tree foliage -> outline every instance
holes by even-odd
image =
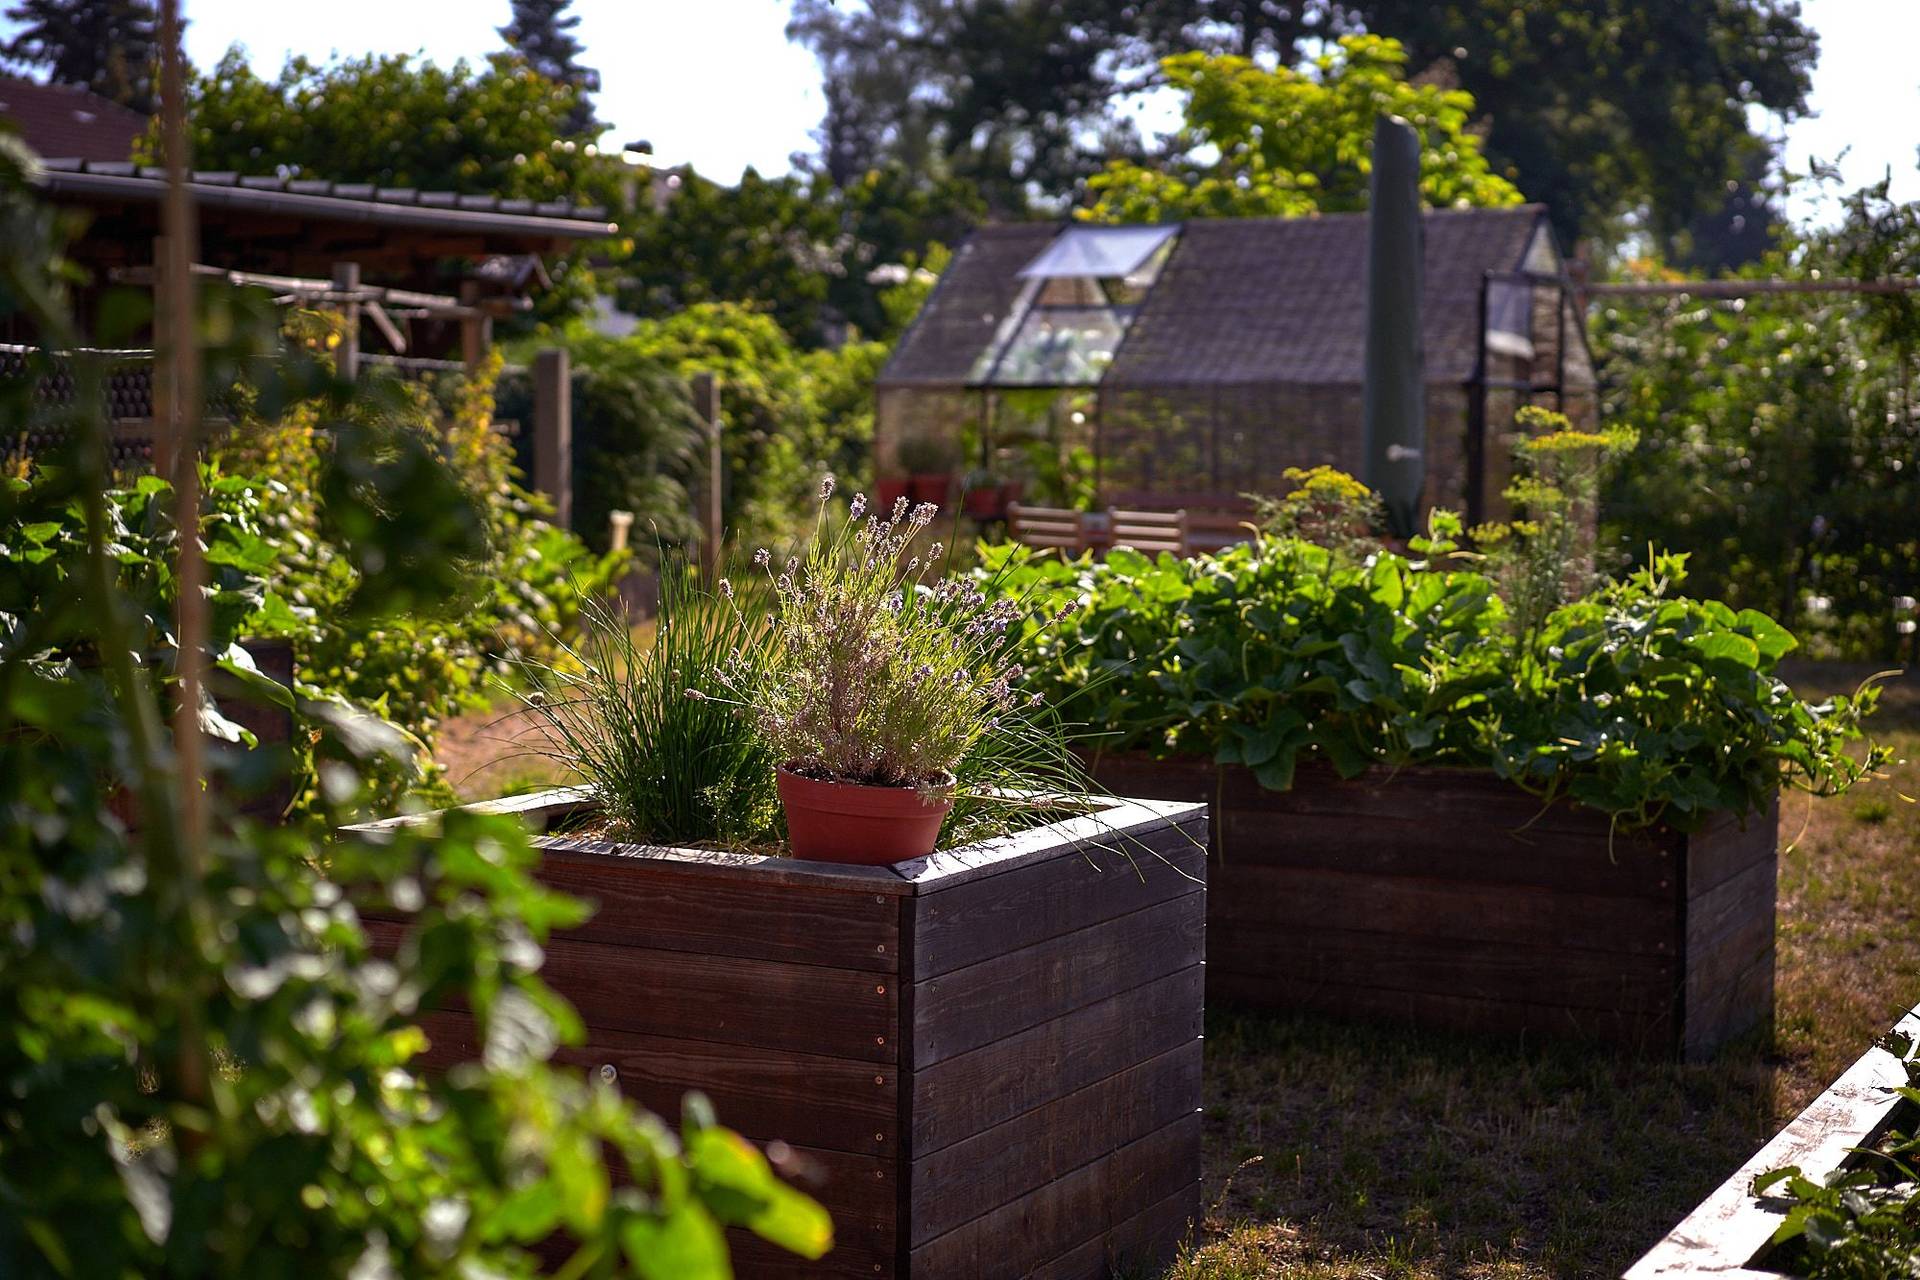
[[[1548,203],[1562,237],[1594,233],[1619,214],[1644,209],[1647,229],[1668,249],[1692,219],[1720,208],[1728,183],[1743,179],[1765,144],[1749,123],[1749,108],[1790,119],[1805,112],[1818,39],[1800,17],[1798,0],[1595,0],[1591,3],[1515,5],[1508,0],[1362,0],[1344,9],[1346,19],[1403,41],[1415,72],[1447,77],[1472,94],[1487,122],[1486,150],[1492,162],[1532,200]]]
[[[796,0],[788,35],[813,49],[823,67],[828,105],[820,137],[827,174],[839,186],[891,160],[940,181],[956,178],[975,185],[996,217],[1018,216],[1037,198],[1056,200],[1110,156],[1138,150],[1137,132],[1108,109],[1151,61],[1138,55],[1141,42],[1129,30],[1142,7],[1091,0],[1044,4],[1010,3],[951,4],[935,0],[876,0],[856,7],[827,0]]]
[[[1613,299],[1596,314],[1595,337],[1607,419],[1637,428],[1643,444],[1621,470],[1604,507],[1615,554],[1638,558],[1649,539],[1690,555],[1690,570],[1706,589],[1736,604],[1768,609],[1823,646],[1861,656],[1895,656],[1895,598],[1920,592],[1920,422],[1915,409],[1915,303],[1911,297],[1833,294],[1708,301],[1683,295],[1664,299]],[[1892,203],[1882,185],[1853,196],[1842,224],[1781,250],[1748,269],[1751,275],[1905,275],[1920,267],[1920,207]]]
[[[836,349],[799,350],[770,314],[738,303],[697,303],[666,318],[644,321],[625,337],[611,338],[575,324],[560,335],[578,366],[604,370],[616,378],[652,378],[664,370],[680,380],[706,371],[719,379],[725,467],[724,518],[731,535],[756,545],[783,544],[810,524],[820,476],[831,472],[853,487],[869,474],[873,421],[872,383],[888,351],[878,342],[850,342]],[[684,516],[668,511],[656,525],[666,542],[685,525]],[[703,428],[696,426],[685,452],[704,458]],[[649,527],[648,512],[641,508],[641,532]],[[673,394],[684,396],[684,382]]]
[[[600,90],[599,71],[580,65],[581,43],[573,33],[580,23],[579,15],[567,14],[573,0],[512,0],[512,20],[497,31],[508,47],[548,80],[573,87],[577,96],[568,122],[570,134],[594,138],[600,131],[589,95]]]
[[[892,163],[860,174],[839,188],[823,174],[795,173],[767,179],[751,168],[730,188],[685,171],[675,194],[660,211],[635,218],[631,254],[617,272],[617,294],[624,309],[644,317],[663,318],[696,303],[742,303],[770,313],[797,345],[825,347],[852,335],[891,341],[902,327],[884,300],[894,268],[923,260],[934,245],[956,242],[986,210],[969,185],[955,180],[931,184]]]
[[[1662,242],[1720,206],[1727,182],[1743,178],[1763,143],[1747,121],[1750,108],[1790,118],[1804,111],[1816,41],[1793,0],[1600,0],[1579,4],[1515,4],[1508,0],[1079,0],[1052,5],[885,0],[859,5],[799,0],[789,31],[818,55],[826,81],[827,112],[820,134],[825,165],[837,183],[887,157],[920,171],[979,180],[996,215],[1016,215],[1034,201],[1060,202],[1111,158],[1150,163],[1155,155],[1121,109],[1140,88],[1159,84],[1162,59],[1188,53],[1234,55],[1263,67],[1296,65],[1337,36],[1368,33],[1401,41],[1413,80],[1465,90],[1473,98],[1490,168],[1533,200],[1549,203],[1563,238],[1599,231],[1624,214],[1643,211]]]
[[[195,76],[189,90],[191,147],[197,167],[254,174],[280,171],[347,182],[553,200],[617,204],[620,193],[616,161],[601,156],[570,125],[581,96],[575,86],[545,77],[512,53],[496,53],[477,64],[462,60],[447,68],[406,54],[370,55],[322,64],[297,55],[271,80],[256,76],[239,49],[230,49],[212,70]]]
[[[150,0],[22,0],[8,9],[5,16],[20,27],[0,52],[0,59],[17,66],[44,70],[52,82],[79,86],[141,112],[154,110],[157,12]]]
[[[24,573],[66,575],[8,613],[0,645],[0,1273],[12,1276],[531,1277],[543,1271],[537,1249],[564,1257],[567,1275],[721,1278],[729,1274],[723,1228],[733,1224],[814,1257],[831,1244],[824,1211],[777,1180],[764,1157],[691,1100],[678,1135],[622,1098],[615,1086],[547,1065],[555,1046],[580,1037],[578,1018],[536,976],[547,932],[582,919],[583,906],[536,885],[528,835],[510,819],[462,812],[381,838],[334,828],[361,791],[356,764],[392,742],[365,716],[331,720],[322,812],[314,823],[262,830],[225,812],[224,801],[285,762],[214,754],[210,835],[182,820],[177,799],[203,779],[185,776],[159,715],[178,685],[143,649],[143,586],[158,582],[165,619],[165,484],[150,478],[129,495],[109,494],[99,356],[75,355],[71,405],[31,405],[40,365],[0,386],[10,419],[62,434],[65,443],[24,482],[0,488],[0,548],[11,584]],[[356,601],[369,612],[444,584],[438,573],[404,593],[398,578],[423,566],[452,572],[472,559],[476,521],[402,507],[431,507],[458,483],[421,466],[438,456],[389,438],[359,438],[358,391],[295,350],[256,370],[264,400],[299,388],[330,405],[353,447],[333,453],[320,493],[322,525],[344,531],[355,559],[384,590]],[[91,346],[64,311],[51,219],[10,152],[0,173],[0,297],[61,349]],[[234,485],[217,485],[207,555],[224,605],[268,598],[240,501]],[[482,1060],[438,1074],[425,1071],[422,1014],[457,1000],[477,1022]],[[363,912],[398,920],[377,949]]]
[[[1124,223],[1210,216],[1287,216],[1366,208],[1374,121],[1381,113],[1405,118],[1422,134],[1421,194],[1435,208],[1518,204],[1521,193],[1490,170],[1477,138],[1468,131],[1474,100],[1465,92],[1406,82],[1404,51],[1397,42],[1370,36],[1347,36],[1308,68],[1267,70],[1240,56],[1191,53],[1169,57],[1161,64],[1168,84],[1185,96],[1183,123],[1166,160],[1148,164],[1118,160],[1088,182],[1093,219]]]

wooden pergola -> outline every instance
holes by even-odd
[[[293,298],[354,302],[388,346],[412,354],[457,354],[470,361],[486,348],[491,320],[528,306],[527,290],[545,281],[544,260],[616,231],[600,207],[320,180],[201,171],[189,174],[186,185],[198,215],[200,248],[196,270],[262,285]],[[88,223],[68,253],[98,287],[112,283],[153,283],[165,185],[163,171],[131,163],[47,159],[40,183],[50,202],[85,214]],[[398,308],[409,326],[397,345],[381,318],[392,322]]]

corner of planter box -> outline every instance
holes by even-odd
[[[1906,1083],[1906,1072],[1898,1057],[1877,1046],[1870,1050],[1623,1274],[1627,1280],[1782,1280],[1783,1273],[1766,1264],[1768,1245],[1781,1220],[1783,1209],[1751,1194],[1754,1178],[1787,1165],[1798,1165],[1807,1177],[1817,1181],[1848,1162],[1850,1156],[1883,1128],[1903,1099],[1894,1091]],[[1916,1007],[1893,1030],[1920,1038],[1920,1007]]]

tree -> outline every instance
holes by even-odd
[[[156,13],[150,0],[23,0],[7,10],[6,18],[22,25],[0,54],[11,65],[44,69],[53,82],[79,86],[147,114],[154,109],[154,67],[157,54]]]
[[[1516,5],[1507,0],[1360,0],[1343,8],[1348,19],[1404,42],[1416,74],[1445,77],[1471,93],[1487,120],[1487,156],[1531,199],[1548,203],[1562,237],[1593,233],[1615,215],[1637,210],[1670,257],[1675,238],[1695,217],[1720,208],[1728,181],[1743,179],[1764,142],[1748,124],[1753,107],[1790,119],[1805,112],[1818,38],[1800,19],[1798,0],[1593,0],[1589,3]]]
[[[685,171],[674,196],[659,213],[641,214],[634,223],[632,254],[620,270],[619,298],[626,311],[646,317],[667,317],[686,307],[706,303],[745,303],[771,316],[797,345],[808,348],[834,345],[851,335],[887,339],[898,333],[881,298],[888,286],[884,269],[924,258],[934,244],[956,241],[986,210],[972,186],[957,179],[935,181],[890,164],[855,175],[839,188],[822,171],[766,178],[749,168],[731,189]]]
[[[1048,5],[1001,0],[959,5],[935,0],[876,0],[864,6],[838,5],[832,0],[797,0],[788,33],[813,49],[822,63],[829,108],[821,139],[830,174],[838,184],[890,161],[913,171],[974,182],[995,216],[1022,216],[1036,200],[1056,203],[1109,156],[1138,150],[1137,132],[1109,109],[1113,100],[1135,87],[1127,73],[1141,69],[1141,59],[1122,51],[1140,43],[1126,32],[1121,7],[1102,0],[1066,0]]]
[[[1637,214],[1663,243],[1715,207],[1763,141],[1747,123],[1752,108],[1790,118],[1804,111],[1817,42],[1792,0],[1629,0],[1518,4],[1510,0],[1069,0],[1048,6],[1009,0],[876,0],[864,5],[797,0],[788,32],[817,53],[828,89],[822,147],[836,182],[884,158],[979,180],[996,214],[1019,213],[1025,201],[1062,201],[1107,158],[1138,158],[1141,141],[1115,108],[1137,90],[1157,84],[1163,58],[1184,53],[1231,54],[1267,66],[1292,66],[1336,36],[1365,32],[1400,40],[1412,79],[1467,90],[1476,102],[1491,168],[1534,200],[1548,202],[1562,237],[1594,233],[1627,214]]]
[[[1186,95],[1183,127],[1172,141],[1170,157],[1148,164],[1117,160],[1087,184],[1093,203],[1086,216],[1103,221],[1158,221],[1210,216],[1285,216],[1364,209],[1368,196],[1369,151],[1375,118],[1382,113],[1404,117],[1422,133],[1421,187],[1426,203],[1438,207],[1518,204],[1521,193],[1490,170],[1476,138],[1466,131],[1474,107],[1464,92],[1406,83],[1404,52],[1395,41],[1369,36],[1347,36],[1306,71],[1285,67],[1269,71],[1238,55],[1183,54],[1166,59],[1162,67],[1168,83]]]
[[[581,18],[565,14],[572,0],[512,0],[512,21],[496,30],[511,50],[523,57],[534,70],[552,81],[574,87],[577,99],[569,119],[569,133],[595,137],[605,128],[597,122],[589,95],[600,90],[599,71],[579,65],[582,46],[573,33]]]
[[[542,1253],[564,1252],[563,1275],[729,1276],[724,1228],[737,1225],[814,1258],[832,1244],[824,1210],[777,1180],[765,1158],[690,1098],[679,1135],[626,1100],[613,1083],[549,1065],[557,1044],[582,1037],[578,1016],[538,979],[542,939],[586,912],[533,880],[539,853],[517,822],[464,810],[382,841],[339,827],[361,793],[358,763],[392,748],[397,733],[351,708],[301,703],[253,671],[249,693],[311,716],[296,736],[324,755],[323,813],[310,823],[258,825],[226,809],[233,796],[285,777],[281,755],[209,753],[210,771],[191,770],[160,722],[160,707],[178,698],[179,547],[204,544],[210,575],[201,605],[220,646],[266,616],[275,564],[257,517],[257,482],[208,470],[207,507],[173,526],[170,487],[156,475],[110,492],[102,360],[65,308],[54,211],[34,199],[25,151],[0,139],[0,320],[24,320],[52,349],[71,352],[72,404],[33,403],[45,363],[0,383],[9,418],[59,439],[53,463],[0,483],[0,590],[9,627],[0,656],[0,1267],[6,1277],[185,1276],[258,1280],[538,1276]],[[250,365],[262,403],[317,396],[336,438],[320,500],[374,580],[419,565],[410,601],[457,573],[483,539],[482,519],[434,444],[390,430],[391,402],[294,350]],[[422,1015],[454,1002],[475,1019],[482,1061],[432,1073]],[[181,796],[199,796],[214,819],[204,827],[182,816]],[[236,307],[191,333],[245,325],[249,308]],[[377,947],[365,915],[401,921]],[[235,344],[272,350],[271,328]],[[204,703],[199,723],[224,721]]]
[[[1684,295],[1659,299],[1611,299],[1597,312],[1595,330],[1605,420],[1637,429],[1643,443],[1614,479],[1603,512],[1612,546],[1622,559],[1640,560],[1649,542],[1690,555],[1689,570],[1702,589],[1736,604],[1769,610],[1826,652],[1876,658],[1897,656],[1894,597],[1920,594],[1920,426],[1914,407],[1920,304],[1910,295],[1825,294],[1708,302]],[[1882,184],[1849,198],[1841,225],[1791,241],[1742,273],[1757,276],[1903,276],[1920,269],[1920,204],[1894,204]]]
[[[510,52],[495,53],[478,65],[462,60],[447,68],[407,55],[370,55],[323,65],[295,56],[273,80],[255,76],[238,48],[229,50],[211,72],[197,76],[188,90],[193,154],[199,167],[258,174],[283,169],[333,180],[541,199],[616,204],[621,196],[617,161],[599,155],[571,126],[579,89],[545,77]]]

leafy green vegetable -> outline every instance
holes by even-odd
[[[1297,537],[1271,537],[1189,561],[1116,550],[1104,562],[1043,560],[1013,565],[1008,548],[982,548],[986,574],[998,573],[1004,589],[1083,605],[1054,631],[1030,633],[1026,644],[1033,685],[1099,731],[1096,746],[1246,765],[1266,787],[1285,789],[1303,759],[1323,762],[1349,778],[1374,765],[1431,764],[1486,768],[1545,798],[1568,796],[1633,828],[1663,821],[1687,829],[1714,811],[1761,812],[1782,784],[1835,793],[1872,771],[1885,756],[1877,749],[1851,754],[1877,690],[1812,706],[1796,696],[1774,671],[1794,637],[1763,614],[1677,595],[1685,558],[1658,556],[1648,568],[1550,611],[1539,625],[1517,634],[1491,578],[1455,565],[1457,521],[1442,515],[1431,539],[1415,541],[1420,560],[1382,551],[1361,562]]]

